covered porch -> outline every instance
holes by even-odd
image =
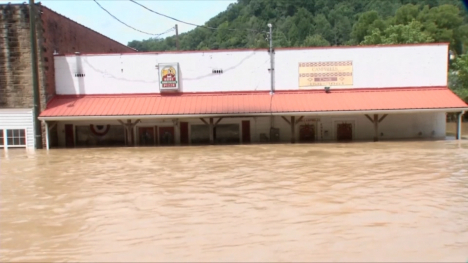
[[[41,114],[40,119],[46,127],[46,148],[50,147],[50,129],[57,129],[58,141],[64,142],[61,146],[69,147],[106,146],[140,146],[236,144],[254,143],[340,141],[367,140],[377,141],[387,138],[397,138],[440,137],[445,128],[441,122],[447,112],[456,112],[460,123],[462,114],[468,109],[467,105],[446,87],[424,88],[356,90],[334,90],[330,92],[316,91],[278,92],[271,94],[264,92],[186,94],[170,95],[151,94],[117,95],[56,96]],[[461,138],[461,125],[457,125],[457,139]]]

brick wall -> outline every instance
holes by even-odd
[[[79,52],[88,53],[119,53],[134,52],[134,50],[71,20],[39,4],[37,10],[36,26],[38,55],[40,101],[41,111],[45,108],[47,103],[55,94],[54,52],[59,54]],[[0,108],[33,108],[32,78],[29,21],[29,6],[25,4],[9,4],[0,6]]]

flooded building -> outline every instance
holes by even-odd
[[[271,57],[268,50],[222,50],[179,52],[92,54],[79,53],[55,56],[56,96],[49,101],[40,118],[48,128],[55,127],[59,132],[47,135],[48,141],[57,140],[59,147],[190,145],[268,143],[285,142],[370,141],[404,139],[445,139],[446,113],[453,112],[462,115],[468,105],[447,88],[448,43],[410,45],[276,49]]]
[[[34,148],[36,139],[35,135],[39,135],[37,140],[42,140],[45,146],[45,126],[42,124],[42,137],[40,136],[41,132],[35,133],[37,126],[39,130],[41,125],[34,125],[34,102],[33,69],[31,61],[30,20],[30,6],[26,4],[12,4],[0,4],[0,148],[24,147]],[[39,109],[44,110],[47,104],[56,94],[56,83],[54,55],[72,53],[77,51],[86,52],[116,52],[123,53],[136,51],[128,47],[104,36],[40,4],[35,4],[35,18],[37,46],[37,62]],[[57,145],[57,128],[51,128],[49,137],[51,145]]]

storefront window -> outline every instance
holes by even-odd
[[[0,146],[4,146],[3,130],[0,129]]]
[[[237,124],[220,124],[215,127],[215,140],[217,144],[236,144],[240,143],[240,138],[239,125]]]
[[[209,130],[209,126],[207,125],[191,125],[191,143],[195,145],[204,144],[209,144],[210,140]]]
[[[26,145],[25,130],[23,129],[14,129],[10,130],[7,130],[7,138],[8,146],[24,146]]]
[[[110,146],[125,146],[125,131],[123,125],[84,125],[82,126],[76,126],[76,145],[80,147],[87,146],[85,147]]]

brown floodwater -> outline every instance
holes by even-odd
[[[271,262],[284,261],[369,261],[468,262],[468,141],[439,141],[358,143],[340,144],[219,146],[158,148],[62,149],[32,153],[21,150],[0,151],[0,232],[1,236],[0,261],[43,262],[63,261],[114,262],[170,261],[174,262],[239,261]]]

